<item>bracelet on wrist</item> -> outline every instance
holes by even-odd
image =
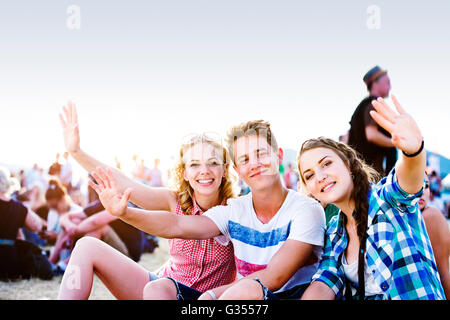
[[[424,141],[422,138],[422,142],[420,147],[418,151],[412,154],[409,154],[403,151],[401,152],[407,157],[414,157],[418,155],[423,151],[424,147]]]
[[[217,296],[215,294],[212,290],[207,290],[206,292],[214,299],[212,300],[217,300]]]

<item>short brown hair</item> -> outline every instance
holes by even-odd
[[[270,123],[266,121],[262,120],[252,120],[232,127],[227,133],[226,142],[229,152],[231,159],[235,164],[233,145],[236,140],[242,137],[253,136],[253,135],[265,137],[268,144],[276,151],[278,150],[278,145],[276,140],[270,127]]]

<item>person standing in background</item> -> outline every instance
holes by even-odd
[[[154,161],[154,166],[152,169],[148,169],[147,172],[146,176],[148,177],[149,185],[152,187],[163,187],[162,176],[161,170],[158,167],[160,163],[160,159],[156,158]]]
[[[350,123],[351,126],[348,137],[348,144],[360,154],[365,162],[371,166],[383,176],[386,176],[394,166],[397,158],[397,152],[391,140],[390,134],[376,123],[370,115],[370,111],[374,110],[371,102],[379,97],[384,98],[389,97],[389,92],[391,88],[390,80],[386,70],[381,69],[379,66],[375,66],[366,73],[363,78],[369,92],[369,96],[363,99],[358,106],[352,116]],[[385,160],[385,168],[382,167]]]

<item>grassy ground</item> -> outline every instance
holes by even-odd
[[[20,300],[52,300],[57,298],[57,297],[62,276],[54,277],[51,281],[46,281],[35,278],[28,280],[22,280],[6,282],[0,281],[0,299],[3,300],[7,299]],[[160,267],[169,258],[167,240],[163,239],[159,239],[159,247],[152,253],[147,253],[142,256],[139,263],[145,267],[148,271],[154,271]],[[103,300],[116,299],[108,290],[98,278],[94,275],[94,282],[91,294],[90,299],[95,300]]]

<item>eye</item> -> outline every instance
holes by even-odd
[[[188,166],[192,168],[193,167],[197,167],[200,165],[197,163],[192,163]]]
[[[258,156],[261,157],[263,157],[267,155],[269,153],[267,151],[263,150],[262,150],[258,152]]]
[[[331,161],[327,161],[324,163],[324,167],[328,166],[333,162]]]
[[[305,176],[305,180],[307,181],[315,174],[308,174],[306,175]]]
[[[217,166],[221,164],[217,161],[215,160],[211,161],[210,162],[209,160],[208,165],[213,166]]]
[[[246,158],[242,158],[239,162],[239,165],[242,165],[248,162],[248,157],[244,157]]]

